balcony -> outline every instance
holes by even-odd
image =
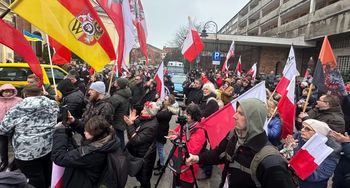
[[[333,4],[327,6],[315,11],[312,18],[312,22],[316,22],[336,15],[340,13],[340,12],[344,12],[350,10],[350,1],[348,1],[342,0],[344,1],[339,1]]]
[[[291,31],[296,29],[297,31],[298,29],[298,28],[302,27],[308,24],[309,16],[310,15],[305,15],[303,16],[298,18],[294,20],[284,24],[279,27],[279,33],[283,33]],[[300,32],[299,34],[301,34]]]
[[[281,5],[280,10],[281,14],[282,13],[295,6],[296,6],[301,3],[303,4],[308,3],[310,3],[310,0],[304,1],[306,0],[289,0],[289,1]]]
[[[264,16],[260,19],[260,23],[264,23],[278,16],[279,11],[280,10],[276,9],[272,11],[271,12]]]

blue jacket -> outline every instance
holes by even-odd
[[[335,150],[318,166],[318,168],[305,180],[304,181],[300,180],[300,188],[327,188],[327,183],[329,179],[332,175],[333,174],[340,157],[341,145],[332,139],[328,138],[326,145],[327,145]],[[306,142],[302,140],[300,132],[299,132],[294,135],[294,138],[298,140],[298,145],[294,150],[295,154]]]
[[[268,140],[275,146],[277,146],[281,144],[280,139],[281,141],[282,126],[281,121],[279,117],[280,116],[273,116],[271,120],[268,125]]]

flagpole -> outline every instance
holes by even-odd
[[[117,33],[116,33],[114,38],[115,40],[115,53],[117,56],[116,60],[114,60],[114,63],[112,71],[113,73],[111,77],[109,85],[108,92],[110,94],[111,87],[112,85],[112,81],[115,73],[117,78],[118,78],[119,71],[118,64],[118,57],[119,59],[118,54],[119,56],[118,52],[117,37]]]
[[[46,33],[47,45],[48,51],[50,64],[51,72],[54,86],[55,94],[56,95],[57,95],[57,91],[55,79],[53,68],[52,60],[49,42],[49,38],[47,34]]]
[[[311,82],[311,85],[310,85],[307,97],[303,107],[303,111],[301,112],[305,112],[308,104],[308,102],[310,98],[312,91],[313,85]]]

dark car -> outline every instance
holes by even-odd
[[[183,86],[182,85],[185,80],[186,80],[186,76],[181,74],[182,75],[173,75],[171,79],[174,84],[174,94],[177,100],[182,100],[184,96],[183,90]]]

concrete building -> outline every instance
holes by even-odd
[[[14,55],[13,50],[1,44],[0,45],[0,62],[13,61],[14,61]],[[1,0],[0,3],[0,14],[2,14],[6,11],[9,6],[9,5],[11,2],[11,0]],[[12,13],[8,13],[3,19],[5,22],[13,26],[15,25],[14,22],[14,18]]]
[[[204,55],[213,51],[215,43],[219,44],[219,48],[221,52],[227,52],[231,41],[235,39],[237,55],[242,55],[243,68],[248,69],[253,63],[258,62],[258,69],[262,72],[266,73],[272,70],[281,73],[288,55],[290,45],[294,44],[296,56],[299,71],[303,73],[307,67],[312,65],[308,64],[310,57],[317,60],[324,36],[328,35],[337,60],[338,66],[341,71],[350,71],[350,0],[251,0],[218,31],[217,38],[215,38],[215,34],[210,34],[204,40],[206,44]],[[237,57],[230,62],[235,67],[238,57]]]

